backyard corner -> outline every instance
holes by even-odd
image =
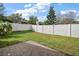
[[[51,55],[52,56],[60,56],[58,55],[65,56],[79,56],[79,11],[78,13],[79,9],[78,7],[79,5],[78,3],[63,3],[59,5],[59,3],[0,3],[0,56],[4,56],[2,55],[9,56],[28,56],[26,55],[33,56],[37,55],[40,56],[45,56],[43,55],[47,56]],[[49,49],[47,49],[43,47],[47,47]],[[32,53],[33,51],[33,55]]]
[[[73,38],[69,39],[71,38],[69,37],[62,36],[54,35],[45,34],[34,32],[30,30],[31,31],[20,31],[14,32],[6,37],[6,36],[2,38],[0,38],[0,48],[5,47],[11,45],[16,44],[20,42],[23,42],[31,40],[39,43],[50,48],[55,49],[58,51],[64,52],[65,54],[72,55],[79,55],[79,46],[78,48],[79,44],[79,38]],[[3,45],[3,43],[4,43],[4,44]]]

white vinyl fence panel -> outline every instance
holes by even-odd
[[[36,32],[45,33],[45,34],[54,34],[54,35],[70,36],[70,24],[54,25],[54,28],[53,25],[30,25],[30,24],[18,24],[18,23],[12,23],[12,31],[32,30]],[[79,38],[79,24],[73,24],[71,25],[71,35],[72,37],[78,37]],[[54,29],[54,30],[53,29]],[[54,32],[53,31],[54,31]]]
[[[62,35],[62,36],[70,36],[70,34],[71,34],[72,37],[78,37],[79,38],[79,24],[73,24],[71,25],[71,30],[70,30],[70,24],[54,25],[54,28],[53,25],[32,25],[32,29],[33,29],[33,31],[35,31],[35,32],[46,33],[46,34]],[[70,31],[72,32],[70,33]],[[55,29],[53,30],[53,29]],[[54,32],[53,32],[54,31]]]
[[[12,31],[18,31],[27,30],[31,30],[32,29],[32,25],[28,24],[24,24],[12,23]]]
[[[54,34],[57,35],[70,36],[70,25],[66,25],[62,24],[64,25],[55,25],[54,28]]]
[[[72,27],[71,31],[72,37],[79,37],[79,24],[72,24],[72,25],[71,29]]]
[[[51,25],[45,26],[47,25],[32,25],[32,27],[33,31],[42,33],[51,34],[53,33],[52,28],[52,26]]]
[[[42,32],[48,34],[53,34],[53,26],[51,25],[45,26],[47,25],[43,25],[42,27],[42,29],[43,27]]]

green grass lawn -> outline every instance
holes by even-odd
[[[49,47],[52,48],[53,48],[59,51],[72,55],[79,55],[79,38],[73,38],[69,39],[71,38],[69,37],[60,36],[54,35],[55,36],[47,34],[43,34],[31,31],[19,31],[21,32],[17,31],[19,32],[13,32],[13,33],[9,35],[4,37],[0,37],[0,48],[3,47],[11,45],[17,43],[26,41],[31,40],[35,41],[39,43]]]

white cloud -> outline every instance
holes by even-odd
[[[37,3],[36,6],[37,9],[43,9],[47,6],[50,6],[50,3]]]
[[[76,13],[78,11],[74,10],[66,10],[59,12],[62,14],[60,15],[68,14],[70,12]]]
[[[76,18],[77,12],[76,10],[63,10],[65,11],[61,11],[61,15],[65,18],[69,18],[72,19]]]
[[[43,21],[46,20],[46,16],[42,16],[38,17],[39,21]]]
[[[29,9],[18,10],[13,13],[21,13],[22,15],[22,16],[26,18],[27,16],[32,15],[38,12],[37,11],[37,10],[33,8],[29,8]]]
[[[63,3],[58,3],[58,6],[61,6],[62,4]]]
[[[33,13],[37,12],[37,10],[33,8],[29,8],[29,9],[18,10],[13,13],[23,13],[21,14],[25,13],[23,14],[28,13]]]
[[[30,8],[28,8],[17,10],[13,13],[21,13],[24,18],[27,18],[31,15],[39,14],[38,13],[39,10],[39,13],[46,12],[45,8],[48,6],[49,8],[50,4],[51,3],[38,3],[34,5],[30,4],[26,5],[28,4],[24,5],[24,7],[28,7]],[[30,7],[31,5],[33,7]],[[41,18],[40,16],[39,18]],[[42,18],[44,18],[43,16]]]
[[[60,11],[61,15],[66,14],[66,11],[61,11],[61,13]]]
[[[24,7],[31,7],[33,5],[31,4],[25,4]]]
[[[46,10],[42,10],[41,12],[46,12]]]
[[[16,11],[12,13],[23,13],[25,11],[21,10],[16,10]]]

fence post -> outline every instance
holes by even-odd
[[[42,27],[42,34],[43,32],[43,25],[41,25]]]
[[[73,19],[70,23],[70,40],[72,37],[72,29]]]
[[[53,25],[53,36],[54,34],[54,23]]]
[[[70,25],[70,40],[71,38],[71,23]]]

